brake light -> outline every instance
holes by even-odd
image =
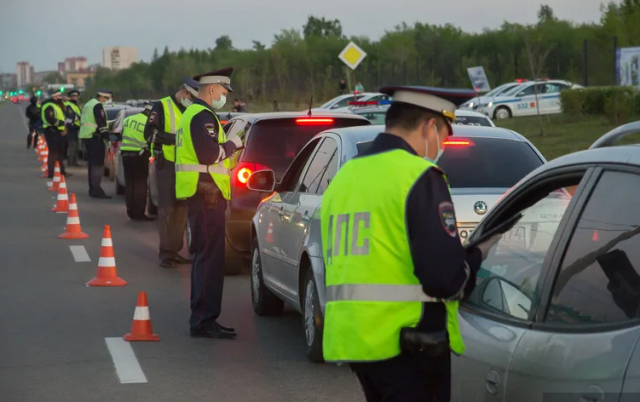
[[[448,140],[443,143],[444,146],[472,146],[476,145],[472,142],[467,140]]]
[[[237,178],[240,183],[246,184],[249,178],[253,172],[248,168],[244,167],[240,169],[239,169],[237,174]]]
[[[295,120],[296,124],[301,125],[329,125],[333,124],[334,120],[333,118],[299,118]]]
[[[226,120],[220,120],[221,125],[224,125],[228,122]]]

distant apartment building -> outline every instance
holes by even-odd
[[[63,62],[58,62],[58,71],[62,76],[70,72],[76,72],[83,71],[87,69],[87,61],[86,57],[70,57],[65,59]]]
[[[51,70],[50,71],[46,71],[36,72],[33,74],[33,80],[32,84],[35,86],[41,85],[46,77],[52,74],[60,73],[58,72],[60,71]]]
[[[121,70],[130,67],[134,63],[138,61],[137,49],[132,47],[108,47],[103,49],[103,61],[102,66],[112,70]]]
[[[83,70],[74,72],[70,72],[66,73],[66,83],[74,85],[78,88],[82,88],[86,87],[86,80],[94,75],[94,72],[88,69]]]
[[[29,62],[18,62],[16,67],[17,83],[17,87],[23,87],[29,85],[33,82],[33,74],[34,76],[33,68]]]
[[[11,89],[16,89],[17,87],[17,74],[7,73],[3,73],[5,74],[0,74],[0,89],[4,90]]]

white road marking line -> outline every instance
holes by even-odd
[[[69,246],[71,252],[74,258],[75,262],[90,262],[91,260],[85,248],[85,246],[81,245],[76,245],[72,246]]]
[[[119,338],[105,338],[108,349],[112,357],[117,374],[121,383],[148,383],[147,378],[143,372],[130,344],[123,339],[118,337]]]

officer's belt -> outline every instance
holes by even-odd
[[[344,284],[342,285],[336,285],[328,286],[325,293],[327,302],[336,301],[369,301],[392,302],[443,302],[444,300],[428,296],[424,293],[421,285],[399,285],[377,284]]]
[[[142,148],[147,148],[147,144],[146,142],[142,142],[130,136],[123,136],[122,138],[122,142],[121,146],[138,146]]]
[[[208,165],[203,165],[181,164],[176,164],[175,167],[176,172],[180,171],[183,172],[193,172],[208,173],[225,175],[229,175],[229,169],[224,167],[220,164]]]

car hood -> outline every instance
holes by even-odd
[[[459,225],[470,226],[475,227],[488,212],[507,191],[507,188],[461,188],[457,189],[453,188],[451,192],[453,202],[457,221]],[[482,213],[484,204],[487,209]]]

